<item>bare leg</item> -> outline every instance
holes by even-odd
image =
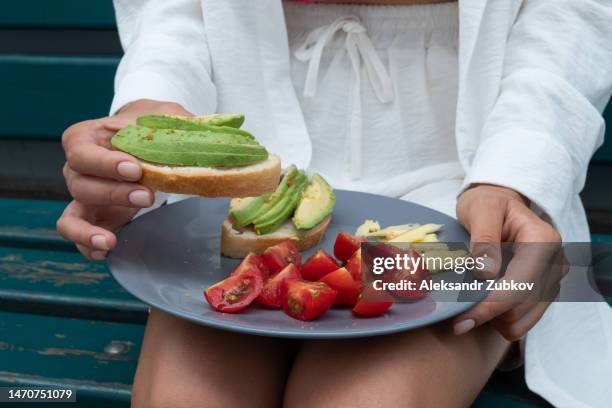
[[[450,325],[446,322],[435,326],[393,335],[344,341],[320,341],[306,343],[295,362],[288,382],[285,397],[285,406],[289,408],[300,407],[437,407],[467,407],[474,400],[490,376],[510,344],[488,325],[476,329],[462,336],[455,336]]]
[[[211,329],[179,319],[157,310],[152,310],[147,325],[132,394],[132,406],[136,408],[231,407],[271,407],[280,406],[293,351],[294,344],[290,342]]]

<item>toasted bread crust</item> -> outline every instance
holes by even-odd
[[[175,167],[159,165],[150,162],[140,161],[143,175],[139,183],[154,190],[171,193],[195,195],[210,197],[244,197],[257,196],[273,190],[278,186],[280,177],[281,163],[278,156],[271,155],[266,162],[241,168],[221,169],[213,169],[189,167]]]
[[[258,235],[251,229],[247,229],[243,231],[239,231],[233,228],[230,217],[227,217],[223,223],[221,237],[221,251],[223,255],[235,258],[243,258],[250,252],[260,254],[269,247],[281,242],[288,240],[293,240],[300,251],[308,249],[320,243],[328,227],[331,220],[331,216],[329,216],[312,229],[303,232],[297,230],[291,233],[283,232],[275,232],[268,234]]]

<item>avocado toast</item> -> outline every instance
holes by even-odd
[[[173,193],[199,195],[211,197],[245,197],[258,195],[276,189],[280,176],[280,158],[271,154],[248,132],[239,128],[244,121],[244,116],[235,114],[217,115],[185,117],[158,115],[139,116],[136,125],[130,125],[117,132],[110,141],[114,149],[123,151],[139,159],[143,174],[139,183],[155,190]]]
[[[305,250],[319,243],[327,229],[336,200],[334,192],[322,176],[315,174],[309,180],[305,173],[293,165],[286,169],[280,183],[274,191],[256,197],[240,198],[231,200],[229,214],[222,227],[221,249],[223,254],[230,257],[243,257],[249,252],[262,253],[266,248],[286,240],[294,241],[299,250]]]

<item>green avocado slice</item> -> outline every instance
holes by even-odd
[[[289,185],[292,181],[299,173],[295,165],[290,165],[292,166],[288,167],[280,183],[276,190],[265,200],[261,206],[252,216],[249,223],[253,223],[255,220],[264,215],[280,201],[283,197],[288,189]]]
[[[299,202],[303,192],[306,188],[308,183],[308,179],[306,175],[302,173],[296,179],[294,184],[292,185],[287,193],[287,200],[284,206],[272,217],[267,218],[266,222],[259,223],[255,223],[254,227],[257,234],[265,234],[273,232],[281,226],[286,220],[290,218]]]
[[[252,140],[255,140],[254,136],[248,132],[236,127],[212,124],[206,117],[187,117],[164,115],[145,115],[137,118],[137,124],[143,126],[155,129],[172,129],[190,131],[204,131],[229,134],[236,134],[241,135]]]
[[[244,202],[245,203],[229,211],[233,219],[235,224],[239,227],[244,227],[252,223],[253,218],[256,213],[266,201],[272,193],[270,192],[257,197],[252,197],[248,199],[242,199],[245,200],[249,200]]]
[[[177,146],[173,148],[180,148],[186,143],[200,143],[205,142],[231,144],[258,145],[258,143],[255,139],[247,138],[242,135],[222,133],[207,131],[190,131],[171,129],[156,129],[138,125],[129,125],[123,128],[115,135],[118,139],[122,139],[131,142],[139,141],[148,143],[151,142],[159,142],[170,141]],[[186,146],[186,149],[192,149],[192,146]]]
[[[293,180],[289,181],[287,190],[279,201],[265,213],[253,220],[253,224],[258,225],[265,224],[274,219],[288,206],[291,201],[292,195],[296,190],[295,185],[301,183],[305,178],[307,181],[307,177],[302,170],[298,173]]]
[[[208,115],[195,116],[195,121],[202,121],[206,123],[217,126],[227,126],[235,128],[240,128],[244,122],[245,118],[244,114],[212,114]]]
[[[170,165],[213,167],[231,167],[244,166],[264,161],[268,158],[268,153],[264,147],[245,139],[241,135],[216,133],[212,132],[186,131],[167,129],[152,129],[141,126],[132,125],[120,130],[111,140],[112,146],[141,159],[155,163]]]
[[[316,226],[332,212],[336,202],[336,198],[332,188],[323,177],[315,173],[312,177],[311,181],[304,193],[298,205],[293,218],[293,222],[296,228],[303,230],[312,228]]]

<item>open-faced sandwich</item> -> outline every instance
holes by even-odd
[[[274,190],[279,182],[281,166],[279,157],[271,154],[248,132],[239,128],[244,121],[244,116],[235,114],[218,114],[206,116],[186,117],[156,115],[141,116],[137,120],[137,124],[125,127],[115,134],[111,140],[113,148],[123,151],[139,159],[144,174],[139,183],[155,190],[173,193],[199,195],[211,197],[245,197],[254,196]]]
[[[222,255],[239,258],[245,257],[249,252],[260,254],[267,248],[286,240],[293,240],[299,250],[304,250],[314,246],[320,242],[328,227],[336,200],[333,190],[322,176],[314,174],[309,181],[307,174],[292,165],[285,172],[275,191],[254,197],[232,199],[230,206],[229,215],[224,222],[222,228],[221,247]]]

